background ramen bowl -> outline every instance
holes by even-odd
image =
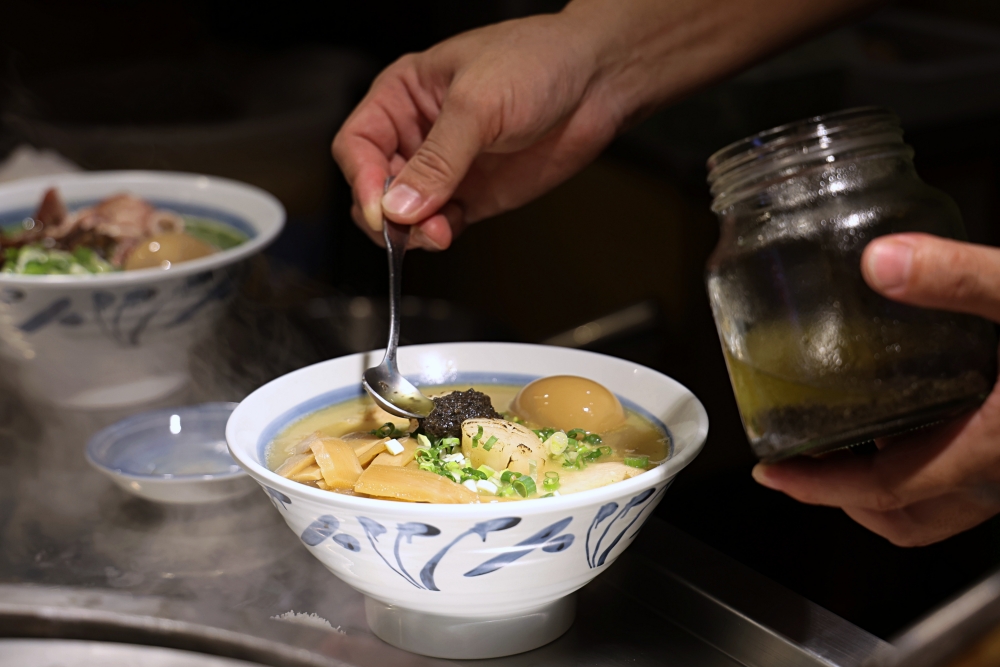
[[[182,387],[187,380],[188,351],[196,341],[211,330],[235,290],[243,268],[242,261],[257,253],[274,240],[284,224],[284,209],[274,197],[255,187],[220,178],[165,172],[118,171],[62,175],[21,180],[0,186],[0,225],[7,227],[33,214],[46,188],[57,187],[70,210],[94,203],[114,193],[129,192],[175,212],[214,218],[238,228],[250,237],[248,241],[231,249],[177,265],[167,271],[155,268],[90,276],[43,276],[0,274],[0,353],[13,365],[19,375],[17,384],[31,396],[67,407],[87,409],[140,404],[160,398]]]
[[[258,389],[241,403],[227,424],[227,440],[233,457],[263,487],[295,535],[333,573],[366,596],[366,616],[371,629],[385,641],[410,651],[445,658],[487,658],[522,652],[550,642],[569,628],[574,616],[574,592],[607,568],[622,552],[662,498],[672,478],[698,455],[707,434],[708,422],[704,407],[685,387],[662,374],[630,362],[588,352],[541,346],[492,343],[464,343],[404,347],[399,350],[399,368],[418,385],[461,384],[523,384],[542,375],[571,374],[592,378],[612,390],[629,406],[668,426],[674,449],[669,462],[632,479],[578,494],[508,503],[465,505],[412,504],[334,494],[286,480],[264,466],[264,450],[270,440],[288,424],[320,408],[360,395],[361,372],[381,359],[382,352],[363,353],[331,360],[288,374]]]

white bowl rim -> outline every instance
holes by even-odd
[[[145,483],[184,483],[199,482],[206,483],[229,480],[247,476],[247,472],[242,467],[238,470],[216,473],[147,474],[132,472],[126,472],[110,466],[95,458],[93,450],[99,441],[103,440],[107,433],[120,428],[168,414],[178,414],[189,411],[207,408],[216,409],[229,409],[231,415],[239,403],[228,401],[214,401],[212,402],[161,408],[133,414],[103,428],[90,437],[85,448],[85,458],[90,465],[99,471],[116,478]]]
[[[228,189],[250,199],[263,208],[265,214],[252,222],[257,234],[238,246],[201,258],[181,263],[167,271],[157,268],[152,268],[91,275],[28,275],[0,273],[0,286],[77,288],[110,287],[145,282],[152,278],[176,278],[211,270],[239,261],[258,252],[272,242],[283,229],[286,217],[284,208],[277,198],[264,190],[255,186],[223,177],[183,172],[140,170],[114,170],[70,173],[21,179],[0,184],[0,207],[4,197],[9,194],[71,184],[93,182],[97,184],[113,183],[117,180],[122,180],[121,191],[128,191],[129,187],[152,183],[171,183],[181,186],[195,187],[200,190],[217,189]]]
[[[347,355],[304,367],[268,382],[253,392],[239,404],[227,423],[226,436],[228,447],[234,459],[255,479],[265,481],[268,487],[293,495],[304,496],[319,503],[359,511],[392,511],[394,515],[420,517],[432,512],[437,516],[454,518],[485,517],[510,513],[512,504],[521,512],[569,511],[593,506],[656,486],[675,476],[696,457],[704,446],[708,430],[708,417],[703,404],[688,388],[666,375],[637,363],[594,352],[564,348],[554,348],[590,357],[596,357],[642,369],[685,393],[694,406],[699,423],[694,442],[659,466],[635,477],[591,490],[555,497],[527,499],[518,501],[470,504],[413,503],[338,494],[294,482],[278,475],[233,446],[241,411],[247,411],[247,400],[263,389],[280,382],[284,384],[304,375],[319,372],[326,366],[366,356],[381,358],[383,351],[378,350]],[[462,342],[404,346],[399,347],[401,353],[405,350],[415,353],[425,350],[487,345],[494,348],[531,349],[546,348],[550,346],[519,343]],[[339,388],[330,388],[322,392],[335,391]]]

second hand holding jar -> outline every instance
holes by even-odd
[[[922,426],[979,405],[991,391],[996,375],[996,344],[992,326],[981,318],[899,304],[876,294],[861,278],[860,257],[869,240],[888,234],[916,231],[964,241],[965,234],[959,211],[950,198],[921,181],[912,164],[913,150],[903,142],[898,119],[887,110],[869,108],[848,110],[775,128],[731,145],[713,154],[708,163],[714,210],[721,223],[721,238],[707,266],[708,291],[736,398],[750,443],[757,457],[769,462],[801,453],[819,453]]]

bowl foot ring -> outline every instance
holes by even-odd
[[[500,657],[525,652],[554,641],[569,629],[575,617],[577,595],[573,594],[537,608],[513,616],[476,618],[439,615],[405,609],[365,597],[366,618],[370,629],[383,641],[411,652],[433,657],[449,659],[479,659]]]

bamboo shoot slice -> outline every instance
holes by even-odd
[[[340,439],[334,438],[323,438],[313,443],[311,448],[321,472],[326,485],[332,489],[351,488],[363,471],[360,463],[352,447]]]
[[[452,481],[434,473],[412,468],[373,464],[367,468],[354,485],[355,492],[371,496],[415,502],[440,503],[474,503],[479,501],[478,494]]]
[[[394,455],[387,451],[382,452],[372,460],[371,465],[381,465],[401,467],[406,466],[414,460],[416,450],[419,444],[416,438],[404,438],[398,440],[404,449],[400,454]]]
[[[294,454],[284,461],[275,471],[277,474],[290,479],[308,467],[315,465],[315,459],[311,451],[307,453]]]
[[[318,465],[314,464],[288,477],[290,480],[298,482],[314,482],[323,480],[322,472]],[[309,456],[312,457],[311,453]]]
[[[381,456],[386,450],[385,440],[381,440],[362,448],[355,448],[355,452],[361,465],[365,467],[371,463],[379,456]]]
[[[291,448],[291,454],[294,455],[302,454],[310,452],[312,444],[322,438],[322,434],[318,431],[316,431],[307,436],[302,440]]]

